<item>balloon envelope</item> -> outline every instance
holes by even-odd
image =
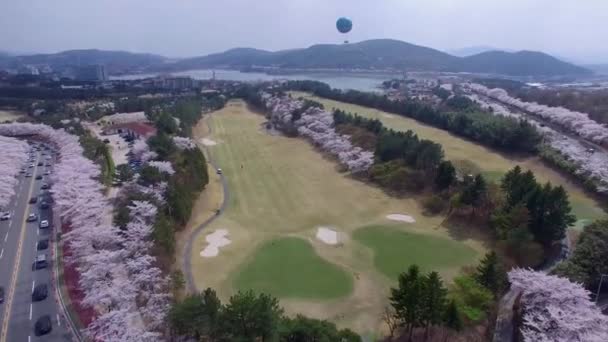
[[[350,19],[343,17],[342,17],[338,19],[336,23],[336,26],[339,32],[344,33],[348,33],[352,28],[352,22]]]

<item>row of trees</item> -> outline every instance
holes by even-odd
[[[436,110],[430,106],[418,101],[409,99],[403,100],[390,100],[385,96],[373,93],[350,90],[346,92],[331,88],[327,84],[315,81],[290,81],[285,84],[285,89],[311,92],[318,96],[374,108],[412,118],[425,123],[451,132],[488,146],[507,151],[518,152],[535,152],[542,138],[534,127],[526,121],[500,116],[494,116],[479,112],[449,112]]]
[[[217,342],[222,341],[269,341],[292,342],[308,341],[327,342],[358,342],[362,339],[356,334],[348,329],[340,330],[331,322],[309,318],[299,315],[294,318],[286,317],[276,298],[265,294],[256,294],[250,291],[246,292],[239,292],[231,297],[227,303],[223,304],[212,289],[208,288],[201,293],[189,295],[181,301],[174,304],[168,316],[168,320],[172,335],[189,338],[199,341]]]

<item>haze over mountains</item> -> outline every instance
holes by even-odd
[[[396,40],[378,39],[346,44],[320,44],[300,49],[283,50],[274,52],[250,48],[238,48],[205,56],[173,60],[157,55],[125,52],[120,51],[82,50],[72,50],[54,54],[43,54],[2,58],[0,65],[15,67],[24,64],[47,64],[54,68],[61,68],[71,65],[104,64],[110,74],[122,73],[135,70],[142,71],[177,71],[206,68],[221,68],[246,69],[253,66],[260,67],[292,69],[350,69],[383,70],[394,69],[408,71],[439,71],[489,73],[517,76],[589,75],[591,71],[540,52],[528,51],[511,52],[499,51],[488,51],[465,57],[458,57],[441,51]]]

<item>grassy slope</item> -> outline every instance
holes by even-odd
[[[272,293],[282,298],[327,299],[342,297],[350,294],[353,288],[353,278],[341,268],[326,261],[317,255],[309,242],[299,238],[287,237],[268,241],[257,250],[250,263],[244,264],[235,279],[235,287],[244,291],[251,289],[261,292]]]
[[[380,190],[338,173],[334,162],[326,160],[303,139],[269,135],[262,131],[261,125],[265,120],[262,116],[250,113],[242,102],[233,101],[208,119],[213,129],[212,139],[219,144],[207,148],[223,170],[229,184],[230,198],[227,211],[204,231],[194,243],[192,262],[195,280],[199,288],[214,287],[224,300],[235,291],[234,285],[243,266],[251,262],[257,250],[269,240],[291,236],[308,240],[318,255],[352,274],[354,280],[352,293],[341,299],[314,301],[282,298],[281,303],[290,314],[298,312],[315,317],[331,319],[339,325],[353,328],[360,332],[375,331],[379,326],[389,287],[394,283],[375,268],[372,250],[350,239],[351,232],[363,226],[381,224],[412,233],[443,237],[447,235],[446,229],[437,228],[442,217],[424,218],[415,199],[398,199],[389,197]],[[228,229],[231,244],[221,248],[219,256],[212,258],[201,258],[198,253],[207,245],[204,237],[214,229]],[[318,225],[331,226],[340,232],[341,245],[329,247],[314,238]],[[418,222],[412,224],[388,222],[384,216],[391,213],[402,213],[414,216]],[[480,243],[466,239],[459,243],[470,245],[480,252],[484,251]],[[441,273],[446,277],[455,272],[455,267]],[[472,257],[469,263],[474,263],[476,257]]]
[[[472,168],[480,170],[484,175],[496,181],[500,179],[505,172],[518,164],[525,169],[530,169],[537,175],[538,179],[544,182],[549,181],[554,184],[561,184],[568,191],[574,211],[579,220],[593,220],[606,215],[596,202],[585,194],[579,187],[555,171],[546,166],[537,158],[520,158],[508,157],[489,149],[458,137],[439,129],[419,123],[415,120],[366,107],[325,99],[310,95],[306,93],[294,92],[294,96],[302,96],[313,99],[324,104],[326,109],[338,108],[349,112],[356,113],[365,117],[378,119],[387,127],[397,130],[413,130],[421,137],[440,143],[443,147],[447,158],[458,164],[471,164]]]

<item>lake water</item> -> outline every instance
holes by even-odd
[[[314,80],[323,82],[329,84],[332,88],[343,89],[351,89],[363,91],[379,91],[379,87],[383,81],[390,79],[391,75],[371,74],[352,74],[324,73],[291,74],[287,75],[273,75],[256,72],[243,72],[235,70],[215,70],[215,75],[216,79],[225,80],[251,82],[259,81],[282,80]],[[190,70],[186,71],[171,73],[175,76],[189,76],[195,79],[206,80],[211,79],[213,74],[213,70]],[[134,75],[126,75],[111,77],[112,80],[132,80],[158,76],[158,74],[136,74]]]

